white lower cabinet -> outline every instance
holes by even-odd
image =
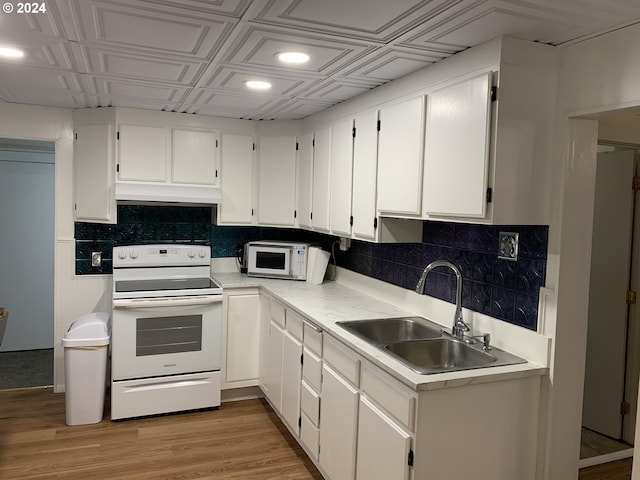
[[[301,377],[302,365],[301,361],[302,355],[302,343],[286,330],[284,334],[283,351],[282,390],[282,415],[285,421],[293,433],[299,434],[301,381]]]
[[[356,480],[403,480],[409,478],[411,457],[411,436],[380,409],[365,397],[361,395],[360,400],[358,419],[357,470]]]
[[[268,367],[264,380],[264,384],[267,397],[273,406],[278,412],[282,412],[282,383],[283,361],[284,331],[277,323],[271,320],[269,328],[269,333],[267,345]]]
[[[319,465],[330,480],[353,480],[355,476],[358,403],[358,390],[331,368],[325,364],[323,368],[322,395],[320,414],[321,423],[320,430],[320,442]]]
[[[224,362],[224,387],[231,388],[250,386],[255,386],[258,377],[259,361],[260,306],[259,295],[257,290],[245,290],[229,293],[225,292],[224,324],[226,335],[226,350]]]

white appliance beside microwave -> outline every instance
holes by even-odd
[[[276,241],[257,241],[246,244],[245,249],[247,272],[248,276],[298,280],[306,281],[307,275],[307,265],[309,248],[309,244],[296,242]]]

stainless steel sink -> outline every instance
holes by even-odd
[[[368,320],[337,322],[338,325],[356,335],[374,344],[386,344],[411,340],[418,340],[442,337],[442,333],[438,327],[429,325],[426,320],[420,317],[402,317],[400,318],[392,318]]]
[[[525,363],[526,360],[494,347],[488,351],[484,351],[482,342],[469,343],[443,333],[437,325],[421,317],[404,317],[398,318],[337,322],[339,326],[356,335],[395,358],[416,372],[422,374],[431,374]]]

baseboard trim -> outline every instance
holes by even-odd
[[[634,451],[633,447],[629,449],[589,458],[581,459],[578,464],[579,468],[583,468],[598,465],[615,461],[631,457],[633,457]]]

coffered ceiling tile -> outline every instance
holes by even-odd
[[[372,3],[372,0],[301,0],[270,0],[263,10],[257,15],[255,20],[271,24],[304,29],[311,31],[329,33],[342,36],[386,43],[406,32],[454,4],[460,0],[397,0]]]
[[[383,83],[384,82],[376,83],[372,82],[364,83],[341,78],[337,79],[332,78],[320,82],[316,87],[300,96],[304,98],[315,99],[331,102],[334,104],[348,99],[363,93]]]
[[[168,8],[175,8],[184,11],[201,14],[204,13],[226,15],[237,18],[240,18],[249,7],[253,0],[143,0],[145,4]]]
[[[6,102],[75,108],[82,106],[82,101],[78,101],[84,93],[81,82],[80,75],[57,70],[43,69],[37,69],[37,75],[32,74],[34,69],[17,65],[1,64],[0,69],[0,77],[2,81],[0,87],[0,97]]]
[[[88,76],[95,85],[96,93],[103,100],[108,99],[108,104],[115,106],[132,106],[132,101],[138,105],[179,104],[188,93],[188,89],[186,88],[168,84],[164,85],[156,82],[147,82],[95,76]]]
[[[287,73],[283,72],[276,72],[263,70],[259,71],[250,70],[225,66],[217,69],[207,78],[200,82],[199,87],[206,88],[212,88],[234,93],[260,97],[269,96],[279,96],[292,95],[310,88],[317,83],[321,77],[305,76],[297,75],[292,72]],[[244,83],[250,80],[260,80],[267,81],[272,84],[272,88],[265,92],[253,91],[249,90]]]
[[[74,22],[67,20],[67,31],[72,27],[75,31],[76,40],[104,47],[149,51],[165,55],[187,55],[203,59],[212,57],[218,50],[232,30],[235,20],[225,17],[207,16],[203,18],[184,10],[179,14],[164,11],[154,4],[137,0],[126,4],[105,0],[68,0],[73,3]]]
[[[20,13],[18,9],[20,8],[17,1],[12,0],[7,2],[1,2],[5,5],[10,5],[13,11],[9,13],[5,12],[0,15],[0,41],[4,42],[10,40],[18,41],[23,45],[36,38],[40,43],[43,39],[54,39],[61,40],[65,38],[64,29],[60,20],[60,16],[55,2],[41,1],[35,2],[39,6],[44,5],[44,11],[39,11],[36,13]],[[33,2],[22,2],[23,8],[25,4],[29,3],[29,8],[32,8]]]
[[[154,81],[160,81],[166,83],[174,83],[188,86],[193,85],[206,66],[201,62],[170,57],[156,56],[137,52],[131,53],[118,50],[107,50],[95,47],[75,46],[74,51],[82,50],[75,55],[80,55],[85,61],[85,72],[102,76],[107,76]]]
[[[285,99],[274,97],[262,96],[264,97],[237,95],[227,92],[207,91],[199,90],[192,93],[183,104],[180,110],[189,113],[195,113],[218,116],[248,119],[254,119],[259,114],[282,103]]]
[[[27,45],[20,45],[25,54],[23,58],[18,59],[4,58],[0,58],[0,64],[12,65],[65,70],[72,71],[75,66],[69,44],[61,41],[51,40],[44,42],[32,41]]]
[[[340,73],[341,76],[352,78],[365,79],[381,83],[385,83],[410,73],[428,65],[438,61],[447,56],[443,52],[421,51],[411,50],[399,48],[389,48],[385,47],[379,51],[364,58],[355,63],[354,65]]]
[[[284,102],[276,107],[261,115],[258,119],[269,120],[298,119],[302,119],[324,110],[336,103],[334,102],[324,102],[299,99],[292,99]]]
[[[331,74],[370,52],[376,50],[376,46],[369,43],[307,33],[300,31],[294,32],[290,30],[258,28],[254,26],[248,26],[244,32],[238,38],[229,52],[224,58],[226,62],[248,67],[276,69],[290,71],[297,71],[321,74]],[[275,55],[280,52],[293,50],[305,52],[311,57],[308,63],[301,65],[284,65],[278,61]]]

